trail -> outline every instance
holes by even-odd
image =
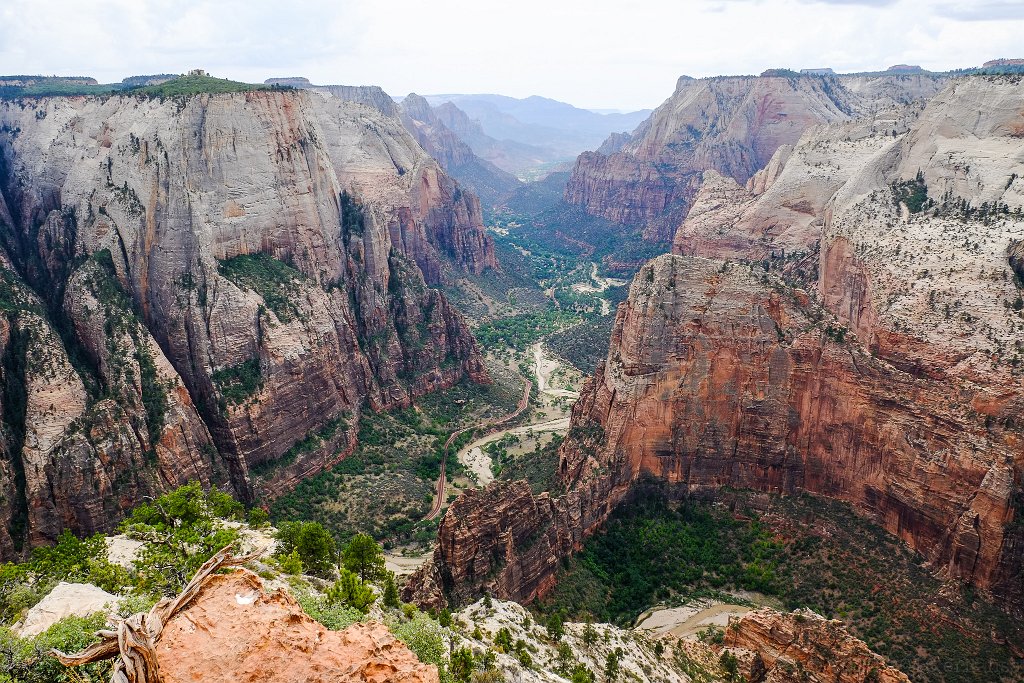
[[[436,497],[431,510],[424,520],[434,519],[440,512],[445,498],[446,476],[446,466],[448,453],[451,443],[463,433],[485,427],[492,427],[514,419],[526,409],[529,403],[529,398],[533,383],[527,380],[524,388],[524,392],[515,411],[499,418],[492,418],[451,433],[444,445],[444,453],[441,463],[440,473],[436,490]]]
[[[508,435],[519,436],[537,435],[548,432],[563,432],[568,430],[570,418],[568,414],[559,417],[543,419],[539,421],[489,433],[462,447],[458,453],[458,459],[475,475],[478,486],[485,486],[494,480],[491,457],[483,451],[483,447]],[[560,367],[560,363],[545,356],[542,342],[538,342],[532,348],[534,381],[541,397],[578,399],[578,392],[552,387],[549,379],[552,373]]]

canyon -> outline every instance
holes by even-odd
[[[558,203],[556,173],[537,191],[508,170],[538,160],[527,147],[487,136],[479,118],[491,95],[468,101],[478,119],[438,96],[393,99],[376,86],[317,86],[302,78],[269,79],[270,88],[183,96],[21,97],[0,100],[0,557],[19,560],[62,537],[112,531],[133,507],[190,481],[227,491],[253,510],[307,484],[318,500],[269,515],[321,521],[336,538],[359,532],[351,507],[372,507],[389,543],[438,532],[428,560],[397,555],[412,572],[401,597],[424,608],[456,610],[448,649],[465,646],[523,680],[570,678],[559,640],[530,619],[588,616],[543,611],[570,567],[622,510],[656,491],[672,505],[709,504],[731,521],[759,523],[777,500],[836,501],[898,541],[942,588],[928,607],[948,627],[953,599],[979,601],[1015,620],[1024,615],[1024,166],[1024,87],[1019,76],[934,74],[896,69],[850,76],[771,70],[759,77],[679,78],[674,94],[631,133],[613,133],[597,150],[579,155]],[[743,605],[717,641],[650,643],[640,631],[609,628],[595,648],[584,624],[564,622],[566,642],[586,668],[620,665],[640,679],[691,680],[693,659],[726,677],[734,666],[749,680],[906,681],[877,636],[727,583],[714,584],[715,598]],[[417,680],[437,679],[377,623],[337,634],[371,668]],[[551,336],[604,320],[607,326],[562,348],[599,347],[603,359],[581,386],[552,387]],[[249,590],[314,642],[328,638],[286,591],[269,594],[254,575],[239,573],[216,599],[231,607]],[[195,656],[194,623],[166,641],[183,680],[212,664]],[[978,620],[988,639],[1019,660],[1020,630]],[[394,602],[374,615],[412,622],[429,618]],[[257,567],[283,585],[297,575],[277,558]],[[276,656],[289,657],[287,639],[256,639]],[[315,578],[298,601],[323,598],[328,584]],[[520,191],[519,207],[545,204],[532,217],[502,204]],[[497,643],[500,628],[535,646]],[[549,107],[548,101],[508,99],[502,106]],[[500,441],[522,437],[532,443],[511,453]],[[472,431],[507,420],[510,424],[488,437]],[[633,275],[630,284],[607,277],[611,266]],[[222,606],[198,611],[215,626]],[[661,609],[684,604],[666,589]],[[793,540],[774,528],[765,545]],[[226,629],[249,629],[244,616]]]
[[[277,491],[341,458],[353,446],[360,412],[408,405],[413,398],[464,379],[488,380],[467,324],[435,287],[457,272],[479,273],[497,267],[492,240],[484,234],[478,199],[458,186],[394,119],[366,106],[303,90],[178,97],[59,97],[5,101],[0,106],[0,312],[4,414],[0,555],[7,556],[53,540],[66,528],[80,534],[109,529],[141,499],[192,480],[219,485],[247,501]]]
[[[845,501],[921,554],[936,573],[977,587],[1013,613],[1024,608],[1024,540],[1020,523],[1024,458],[1020,356],[1019,280],[1014,277],[1024,201],[1017,173],[1024,155],[1021,83],[1016,77],[972,77],[951,81],[924,106],[914,101],[866,116],[798,131],[787,145],[765,153],[761,171],[732,170],[749,184],[714,169],[705,172],[690,215],[679,219],[672,252],[641,267],[617,313],[607,360],[583,389],[558,458],[560,492],[534,494],[525,483],[499,482],[459,497],[441,524],[434,558],[413,579],[408,596],[439,606],[485,589],[503,597],[530,602],[551,592],[561,560],[580,548],[642,480],[651,476],[690,496],[712,496],[727,486],[786,494],[808,492]]]

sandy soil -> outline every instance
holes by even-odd
[[[729,617],[740,616],[749,612],[752,608],[744,606],[724,604],[707,600],[697,601],[689,605],[681,607],[657,609],[643,614],[638,620],[637,628],[652,631],[656,634],[670,633],[679,637],[689,637],[712,625],[724,627],[728,625]]]
[[[563,432],[569,429],[569,415],[566,409],[556,405],[555,399],[567,398],[574,399],[578,397],[578,392],[567,389],[553,387],[551,381],[552,374],[563,368],[563,363],[546,353],[542,343],[536,343],[532,350],[535,382],[541,397],[541,407],[536,414],[542,419],[538,422],[510,428],[486,435],[464,446],[457,454],[458,459],[472,474],[478,486],[485,486],[493,481],[492,461],[489,455],[483,451],[483,447],[508,435],[527,436],[550,432]]]
[[[602,292],[611,287],[624,285],[627,281],[622,279],[614,278],[605,278],[598,276],[597,272],[598,264],[591,262],[591,282],[578,283],[572,285],[572,290],[581,293],[597,293]],[[597,282],[596,286],[592,282]]]
[[[405,576],[413,573],[431,557],[431,554],[427,554],[412,556],[397,555],[389,553],[385,553],[385,564],[387,569],[393,572],[398,576]]]

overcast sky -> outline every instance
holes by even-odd
[[[495,92],[520,97],[539,94],[585,107],[626,109],[654,107],[671,94],[677,77],[759,73],[767,67],[799,68],[829,66],[839,71],[876,70],[898,63],[918,64],[933,70],[972,66],[997,57],[1024,57],[1024,0],[653,0],[628,2],[601,0],[331,0],[219,0],[2,0],[0,7],[0,73],[88,75],[109,83],[129,75],[205,68],[214,75],[255,82],[274,76],[304,75],[319,84],[380,84],[392,95]]]

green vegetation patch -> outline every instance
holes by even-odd
[[[294,490],[273,501],[270,508],[272,520],[319,520],[341,543],[360,531],[389,543],[415,539],[425,542],[431,540],[433,527],[421,528],[419,522],[430,509],[434,484],[432,478],[419,476],[423,461],[437,464],[437,442],[443,437],[415,423],[413,410],[398,413],[368,413],[363,415],[359,427],[359,442],[355,451],[334,467],[302,481]]]
[[[537,341],[569,324],[577,323],[581,319],[576,314],[551,307],[539,312],[524,313],[492,321],[479,326],[474,333],[479,344],[486,350],[497,348],[510,348],[521,351]]]
[[[219,260],[219,273],[240,287],[253,291],[261,297],[268,308],[283,322],[289,322],[300,314],[295,300],[299,295],[299,283],[305,278],[300,272],[288,264],[263,253],[239,255],[226,260]]]
[[[390,546],[408,542],[428,544],[433,541],[437,523],[421,521],[430,509],[446,440],[451,432],[492,417],[503,416],[514,410],[522,393],[522,384],[509,374],[493,371],[491,385],[478,385],[465,381],[449,389],[421,397],[415,407],[386,413],[364,412],[360,419],[356,450],[336,466],[303,481],[292,491],[275,500],[270,509],[273,520],[318,520],[341,542],[346,542],[354,533],[366,533]],[[458,476],[462,469],[456,458],[458,446],[474,436],[468,432],[449,449],[447,469],[449,477]]]
[[[566,614],[581,621],[590,618],[628,626],[645,608],[673,597],[680,599],[706,594],[713,590],[742,589],[777,594],[777,558],[782,549],[762,523],[752,519],[737,519],[724,510],[693,503],[670,504],[652,489],[618,510],[602,532],[589,539],[582,552],[570,559],[553,593],[540,607],[545,612]]]
[[[284,89],[280,86],[273,87],[261,84],[252,84],[214,77],[206,75],[183,75],[163,83],[126,90],[127,94],[154,97],[172,98],[206,93],[213,94],[246,92],[276,89]]]
[[[261,372],[260,359],[256,357],[231,366],[224,367],[213,372],[211,378],[226,403],[230,405],[236,405],[244,402],[262,388],[263,380]]]
[[[535,494],[547,491],[558,494],[560,486],[558,479],[558,449],[564,437],[555,434],[550,442],[536,447],[533,451],[514,457],[508,454],[501,440],[487,445],[483,448],[492,458],[492,469],[499,468],[498,478],[509,481],[526,480]]]
[[[914,180],[893,182],[891,186],[895,201],[906,205],[910,213],[919,213],[930,205],[927,192],[927,186],[924,181],[924,176],[919,170]]]
[[[771,497],[740,491],[723,491],[720,504],[690,501],[672,503],[651,483],[638,500],[617,510],[605,529],[587,541],[582,552],[569,560],[552,595],[537,607],[543,612],[629,623],[647,607],[735,589],[753,590],[780,601],[788,609],[807,607],[829,618],[841,619],[851,632],[915,680],[956,682],[1024,680],[1024,665],[1010,650],[1024,646],[1024,626],[978,596],[970,587],[953,592],[923,566],[923,560],[875,524],[855,514],[848,505],[811,496]]]

